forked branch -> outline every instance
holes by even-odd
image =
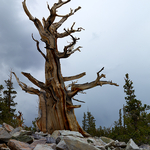
[[[73,15],[74,15],[74,13],[78,11],[78,10],[82,8],[80,6],[74,10],[70,9],[70,13],[66,15],[60,15],[56,14],[56,16],[61,17],[63,18],[58,22],[54,24],[56,31],[68,18],[69,17]]]
[[[74,29],[73,28],[75,24],[75,22],[74,22],[70,29],[65,30],[65,32],[63,33],[57,33],[57,37],[60,38],[62,38],[67,36],[71,34],[71,33],[78,32],[82,32],[80,31],[85,30],[81,27],[80,27],[77,29],[76,30]]]
[[[72,0],[68,0],[63,2],[62,0],[58,0],[58,3],[55,3],[53,7],[55,7],[55,9],[56,9],[67,3],[71,1]]]
[[[31,93],[29,94],[34,94],[39,95],[40,93],[40,91],[39,90],[32,87],[27,86],[25,83],[21,82],[15,73],[16,72],[12,72],[14,75],[19,85],[22,89],[23,90],[26,92]]]
[[[67,3],[71,1],[71,0],[64,1],[60,0],[57,2],[59,3],[56,3],[53,5],[51,9],[50,8],[48,4],[47,5],[49,12],[50,10],[50,15],[45,22],[45,19],[43,19],[45,23],[43,24],[45,24],[45,28],[47,28],[49,30],[50,25],[53,23],[56,17],[56,16],[61,17],[63,17],[64,22],[68,17],[72,15],[74,13],[72,11],[68,14],[64,16],[56,14],[58,8]],[[55,30],[62,24],[58,23],[55,23],[56,27],[55,25]],[[75,11],[74,12],[75,14]]]
[[[41,40],[48,44],[49,44],[49,41],[47,37],[47,33],[45,32],[43,27],[42,24],[39,19],[33,17],[29,11],[26,5],[26,0],[24,0],[22,3],[24,10],[26,14],[29,18],[32,22],[33,21],[40,34],[41,38]]]
[[[99,85],[101,86],[105,84],[115,85],[116,86],[120,86],[118,84],[114,83],[111,81],[100,81],[101,78],[105,78],[105,75],[103,74],[99,75],[99,73],[105,68],[103,67],[98,73],[97,71],[97,76],[96,80],[89,83],[88,82],[83,84],[76,84],[72,83],[71,91],[68,91],[68,96],[71,97],[75,96],[79,91],[81,91],[89,89]]]
[[[79,38],[76,38],[72,36],[72,35],[68,33],[72,38],[73,42],[68,45],[64,47],[64,52],[58,52],[57,55],[58,58],[67,58],[68,57],[76,51],[79,51],[80,53],[80,48],[83,48],[81,46],[77,47],[79,48],[73,49],[75,44],[76,44],[77,40],[79,40]],[[68,32],[65,28],[64,30],[67,32]]]
[[[34,39],[33,34],[32,35],[32,39],[36,42],[37,48],[37,49],[45,59],[47,62],[47,59],[44,53],[40,50],[39,45],[39,41]]]

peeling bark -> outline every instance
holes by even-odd
[[[75,22],[71,27],[71,28],[66,30],[62,33],[58,33],[57,30],[68,18],[76,13],[81,7],[79,7],[74,10],[71,9],[69,14],[63,15],[59,15],[56,13],[58,8],[71,1],[72,0],[68,0],[64,1],[60,0],[56,3],[50,8],[47,3],[47,7],[50,13],[49,17],[47,19],[43,18],[43,26],[40,20],[32,16],[28,9],[26,5],[26,0],[22,2],[25,13],[28,17],[34,24],[39,32],[41,39],[46,45],[45,50],[46,48],[46,55],[41,51],[39,47],[39,41],[34,39],[32,34],[32,38],[36,43],[37,49],[45,60],[45,83],[41,82],[36,79],[29,73],[22,72],[22,74],[30,80],[34,84],[41,90],[30,87],[25,84],[26,83],[21,82],[14,72],[13,73],[20,87],[26,92],[31,94],[35,94],[39,96],[39,118],[37,122],[38,127],[41,131],[51,133],[55,130],[62,130],[64,129],[74,131],[78,131],[85,136],[91,136],[83,130],[77,122],[76,117],[74,113],[74,109],[82,106],[80,105],[73,105],[72,99],[80,102],[84,102],[73,98],[77,93],[99,85],[101,86],[107,84],[118,86],[117,84],[110,81],[101,81],[101,78],[105,78],[105,74],[99,74],[104,68],[101,69],[97,74],[97,78],[93,81],[88,83],[82,84],[77,84],[74,82],[67,86],[72,88],[69,91],[63,82],[78,79],[84,76],[85,72],[74,76],[68,77],[63,77],[61,71],[60,59],[69,57],[76,51],[80,51],[81,46],[74,49],[76,42],[80,38],[76,38],[70,34],[84,30],[81,26],[77,30],[73,29]],[[63,52],[59,52],[57,45],[57,39],[65,37],[70,35],[73,41],[69,45],[65,46]],[[56,17],[61,17],[60,21],[54,22]]]

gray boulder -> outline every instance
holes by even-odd
[[[32,135],[32,131],[21,130],[21,134],[24,135]]]
[[[31,150],[34,148],[29,145],[29,144],[15,140],[11,139],[10,141],[9,139],[8,146],[11,150]]]
[[[105,144],[109,143],[115,140],[112,139],[107,137],[100,137],[100,138],[104,143]]]
[[[8,140],[12,137],[3,127],[0,131],[0,140],[5,141],[3,142],[8,142]]]
[[[99,149],[91,145],[86,142],[82,141],[78,138],[71,136],[66,136],[65,138],[64,136],[64,141],[69,149],[70,150],[99,150]]]
[[[150,145],[146,144],[141,144],[143,145],[139,146],[139,148],[146,150],[150,150]]]
[[[57,144],[56,149],[57,150],[69,150],[67,145],[66,144],[64,140],[62,140]]]
[[[44,137],[50,135],[47,133],[40,132],[36,132],[34,133]]]
[[[19,135],[22,129],[22,127],[18,127],[14,129],[10,132],[11,135],[15,137]]]
[[[54,150],[50,145],[46,145],[45,143],[45,145],[41,144],[40,144],[36,145],[36,147],[32,150]]]
[[[114,141],[116,142],[112,145],[115,147],[119,147],[124,148],[128,145],[124,142]]]
[[[52,137],[48,137],[50,136],[46,137],[46,143],[56,143],[56,140]]]
[[[80,133],[75,131],[65,130],[56,130],[52,133],[51,137],[54,137],[52,138],[57,139],[58,136],[70,136],[79,137],[83,138],[83,135]]]
[[[125,150],[140,150],[140,149],[131,138],[129,141],[130,142],[128,142],[126,147]]]
[[[36,145],[40,144],[44,144],[45,146],[46,142],[46,139],[41,139],[39,140],[34,140],[33,143],[29,144],[31,145],[29,146],[36,147]]]
[[[37,140],[45,138],[46,137],[44,137],[40,134],[36,132],[35,134],[32,134],[32,137]]]
[[[8,124],[4,123],[3,124],[3,129],[4,127],[6,131],[11,132],[13,129],[14,131],[14,128]]]

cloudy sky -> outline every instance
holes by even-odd
[[[57,14],[65,14],[69,12],[71,7],[72,8],[82,7],[82,9],[76,13],[67,20],[59,31],[63,31],[63,28],[71,27],[72,23],[76,21],[75,28],[82,27],[86,30],[79,33],[73,34],[77,37],[81,37],[76,46],[83,46],[81,53],[77,52],[67,59],[63,59],[61,62],[62,66],[62,72],[64,76],[69,76],[78,74],[86,71],[86,76],[78,80],[78,83],[90,82],[96,79],[96,72],[105,67],[102,73],[107,75],[105,80],[111,80],[119,84],[119,87],[108,85],[102,87],[98,87],[85,91],[87,93],[77,95],[76,98],[87,102],[80,108],[75,110],[76,116],[81,126],[83,112],[90,111],[96,119],[96,125],[110,127],[114,122],[118,120],[118,113],[125,103],[125,96],[123,88],[125,74],[128,73],[130,78],[133,82],[137,99],[141,100],[143,104],[150,104],[150,68],[149,70],[150,62],[150,0],[94,0],[90,1],[84,0],[72,0],[72,1],[59,9]],[[44,60],[36,48],[35,42],[32,40],[31,35],[33,33],[35,39],[41,40],[33,23],[28,18],[24,12],[22,6],[22,0],[16,0],[10,1],[8,0],[0,0],[0,84],[4,85],[4,80],[8,80],[11,68],[16,73],[20,80],[30,86],[36,87],[21,74],[22,71],[31,73],[35,78],[44,82]],[[38,113],[38,96],[28,94],[21,90],[14,77],[13,79],[14,87],[18,93],[15,101],[18,103],[17,110],[21,111],[25,120],[25,125],[30,125]],[[46,2],[48,2],[50,6],[57,0],[27,0],[27,6],[33,16],[39,18],[40,20],[44,17],[47,18],[49,14]],[[60,52],[70,39],[70,37],[58,41]],[[41,49],[45,52],[42,41],[40,44]]]

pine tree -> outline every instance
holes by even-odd
[[[88,111],[87,114],[87,131],[90,135],[94,136],[96,132],[96,128],[95,121],[96,121],[94,117],[91,113],[91,112]]]
[[[122,117],[121,108],[119,111],[119,125],[121,129],[122,126]]]
[[[85,111],[84,114],[82,122],[82,129],[85,131],[87,131],[87,117]]]
[[[126,117],[126,110],[124,104],[123,107],[123,126],[125,130],[126,121],[125,119]]]
[[[84,112],[83,120],[82,121],[82,128],[92,136],[96,135],[96,130],[95,119],[93,115],[92,116],[91,112],[88,111],[87,114]]]
[[[11,125],[14,125],[15,120],[14,116],[16,115],[14,114],[16,109],[13,107],[15,107],[17,103],[14,102],[14,98],[15,98],[17,93],[14,89],[12,79],[12,73],[10,73],[10,78],[8,80],[4,80],[6,84],[6,87],[7,89],[3,91],[4,96],[3,99],[3,103],[2,118],[3,122],[5,122]]]
[[[135,90],[133,88],[133,82],[129,79],[129,75],[127,73],[125,76],[125,85],[123,86],[124,90],[124,92],[125,92],[127,96],[125,97],[126,101],[125,111],[127,112],[129,117],[131,118],[131,122],[133,125],[135,130],[139,129],[138,128],[138,122],[140,118],[141,113],[144,112],[144,111],[149,109],[149,106],[145,104],[143,105],[145,106],[142,106],[142,102],[141,101],[136,99],[136,95],[134,94]]]

